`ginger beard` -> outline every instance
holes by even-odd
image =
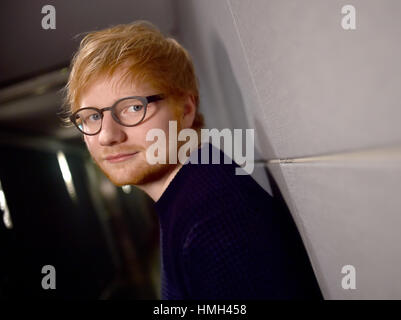
[[[92,158],[101,170],[113,184],[117,186],[130,185],[134,185],[138,186],[150,183],[164,178],[180,164],[178,163],[170,163],[169,154],[170,141],[168,132],[165,132],[166,136],[166,148],[165,152],[166,156],[166,163],[164,164],[159,163],[151,164],[146,160],[146,151],[148,147],[154,143],[154,141],[145,142],[147,143],[146,147],[142,147],[130,148],[130,150],[118,150],[118,153],[129,153],[135,150],[139,152],[131,158],[120,163],[108,163],[107,160],[101,160],[99,161],[93,157]],[[182,145],[186,143],[186,141],[176,141],[177,148],[172,149],[178,154],[178,151]],[[177,136],[181,129],[181,124],[177,115],[176,119],[177,123]]]

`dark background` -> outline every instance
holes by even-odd
[[[174,34],[173,10],[171,1],[11,1],[6,0],[0,3],[1,48],[0,53],[0,179],[12,224],[7,227],[2,218],[0,224],[0,298],[13,298],[17,297],[89,299],[138,298],[159,298],[159,237],[158,220],[152,208],[152,200],[140,191],[134,188],[125,191],[112,185],[94,165],[76,128],[64,128],[58,116],[63,97],[62,90],[67,80],[69,63],[85,32],[140,19],[150,20],[165,32]],[[42,7],[49,4],[56,8],[56,30],[42,30]],[[45,265],[54,265],[56,272],[56,290],[43,290],[40,283],[45,275],[40,272]],[[72,178],[76,196],[70,194],[63,178],[57,155],[61,152],[65,155]],[[1,217],[6,213],[2,210]]]

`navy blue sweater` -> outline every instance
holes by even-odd
[[[161,299],[322,299],[321,293],[302,242],[291,216],[285,212],[279,212],[274,205],[274,200],[250,175],[235,175],[235,169],[239,166],[234,162],[230,164],[223,164],[224,153],[218,149],[221,159],[220,164],[211,164],[212,144],[206,144],[203,148],[209,148],[210,164],[200,164],[200,149],[191,154],[191,159],[198,157],[199,164],[186,163],[178,172],[154,206],[159,216],[161,243]]]

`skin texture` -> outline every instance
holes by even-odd
[[[161,129],[166,133],[168,149],[168,130],[169,120],[177,120],[178,130],[191,127],[195,117],[196,108],[193,96],[189,95],[183,99],[180,105],[176,105],[168,98],[148,104],[147,114],[144,121],[135,127],[124,127],[114,121],[109,110],[104,115],[101,132],[93,136],[84,135],[84,140],[93,159],[103,172],[115,185],[119,186],[131,184],[140,188],[156,201],[157,201],[172,179],[181,167],[181,163],[175,164],[168,164],[149,164],[146,160],[146,149],[155,142],[146,140],[146,135],[149,130],[155,128]],[[93,82],[85,91],[82,96],[80,107],[96,107],[101,108],[112,105],[118,99],[128,96],[146,96],[163,93],[155,90],[146,83],[121,82],[120,80],[123,70],[119,70],[110,78],[100,78]],[[139,152],[132,156],[128,156],[121,161],[112,163],[105,157],[121,154],[130,154],[134,152]],[[178,142],[178,149],[184,142]]]

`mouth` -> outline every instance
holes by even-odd
[[[112,155],[105,157],[105,160],[111,163],[113,163],[122,162],[127,160],[135,156],[135,155],[140,152],[136,151],[138,152],[129,153],[119,154]]]

